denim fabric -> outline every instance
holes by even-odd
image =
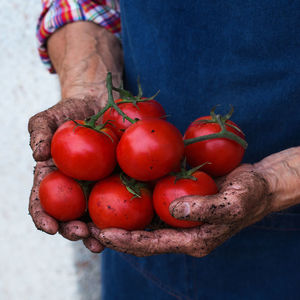
[[[170,116],[169,120],[184,132],[190,122],[199,116],[208,114],[212,106],[219,104],[218,112],[226,113],[231,103],[236,111],[232,119],[241,126],[249,143],[244,162],[255,162],[272,153],[294,146],[299,146],[300,136],[300,1],[276,0],[184,0],[122,0],[121,4],[122,34],[125,63],[125,83],[127,88],[136,93],[136,80],[139,75],[145,95],[149,96],[160,90],[158,98]],[[138,258],[106,250],[103,256],[104,299],[260,299],[300,299],[299,279],[300,225],[300,207],[296,206],[286,211],[269,216],[260,222],[242,231],[206,257],[199,259],[183,255],[163,255],[146,258]]]
[[[270,154],[294,146],[298,146],[300,138],[299,106],[300,84],[300,1],[276,0],[204,0],[197,1],[191,0],[155,0],[151,1],[133,0],[121,1],[122,37],[124,49],[126,86],[136,92],[136,80],[139,75],[146,95],[151,95],[160,90],[157,98],[171,116],[169,120],[183,132],[192,120],[199,116],[208,114],[213,105],[220,104],[219,112],[227,112],[231,103],[236,111],[232,119],[241,126],[250,145],[245,154],[245,162],[255,162]]]
[[[167,254],[145,258],[139,258],[126,254],[122,254],[106,249],[102,255],[103,300],[127,300],[131,299],[154,300],[168,300],[174,299],[213,300],[217,299],[224,300],[258,299],[265,300],[279,300],[286,299],[295,300],[300,298],[299,282],[300,278],[299,270],[300,266],[299,252],[300,246],[300,227],[287,229],[279,228],[258,228],[252,226],[247,228],[226,242],[206,257],[200,259],[184,255]]]

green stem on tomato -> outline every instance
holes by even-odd
[[[100,112],[84,121],[86,125],[90,127],[95,127],[95,125],[97,121],[108,109],[113,108],[125,119],[132,123],[132,124],[136,122],[136,120],[134,120],[125,114],[118,106],[114,101],[112,92],[113,88],[112,80],[112,76],[111,72],[108,72],[106,79],[106,85],[108,93],[108,101],[106,105]]]
[[[122,171],[120,174],[120,179],[121,181],[125,186],[128,192],[129,192],[134,196],[130,199],[137,198],[135,197],[141,198],[141,188],[147,187],[147,185],[145,183],[139,182],[132,178],[131,178],[124,173]]]
[[[178,180],[183,179],[189,179],[195,181],[197,181],[197,178],[193,176],[193,172],[194,173],[204,166],[204,165],[209,164],[210,164],[210,162],[206,162],[191,169],[187,170],[186,167],[186,158],[185,158],[182,164],[181,170],[178,172],[172,172],[171,175],[175,176],[175,179],[174,184],[176,184]]]
[[[220,126],[221,128],[220,132],[214,134],[204,135],[206,136],[201,136],[194,138],[184,140],[184,143],[186,146],[197,142],[213,139],[220,138],[226,138],[234,141],[241,145],[244,149],[246,149],[248,145],[248,144],[245,140],[233,133],[227,130],[226,130],[224,121],[223,123],[220,115],[215,115],[216,121]]]
[[[186,171],[185,172],[186,175],[191,176],[192,176],[192,174],[200,169],[205,165],[208,164],[212,164],[209,162],[206,162],[202,163],[202,164],[195,167]]]
[[[146,102],[150,100],[147,98],[146,99],[142,99],[134,101],[132,100],[124,100],[118,101],[118,104],[129,103],[137,102],[138,103],[142,102]]]

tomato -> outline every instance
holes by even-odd
[[[213,176],[222,176],[227,174],[239,165],[243,157],[245,150],[240,144],[232,140],[224,138],[217,138],[198,142],[193,144],[187,145],[185,149],[185,153],[188,164],[192,167],[200,165],[206,162],[211,162],[202,167],[202,170]],[[202,120],[211,120],[211,115],[199,118],[193,122],[191,124],[185,132],[184,139],[189,139],[201,136],[217,133],[221,130],[220,125],[216,123],[210,123],[198,122]],[[225,125],[226,129],[231,132],[244,139],[245,138],[243,133],[229,126]],[[234,122],[227,120],[225,124],[229,124],[239,128]]]
[[[170,123],[161,119],[147,119],[138,121],[127,129],[121,138],[117,148],[117,160],[122,170],[131,177],[141,181],[151,181],[159,178],[174,170],[179,165],[184,153],[184,146],[182,136],[178,129]]]
[[[178,198],[189,195],[200,195],[200,196],[216,194],[218,191],[217,187],[214,181],[210,176],[205,173],[200,171],[196,171],[191,175],[196,178],[196,180],[188,179],[178,179],[175,183],[176,176],[167,176],[157,182],[153,194],[153,200],[154,208],[158,216],[166,223],[174,227],[185,228],[193,227],[201,225],[203,223],[193,221],[179,220],[175,218],[171,215],[169,211],[169,207],[172,201]]]
[[[88,207],[90,216],[95,225],[101,229],[113,227],[129,230],[134,230],[143,229],[151,222],[153,215],[152,194],[150,190],[144,187],[140,187],[140,198],[129,192],[121,180],[119,173],[98,182],[92,189],[89,199]]]
[[[160,103],[155,100],[148,100],[144,102],[137,102],[135,106],[133,103],[120,103],[124,99],[119,99],[114,102],[119,103],[118,107],[127,115],[133,120],[137,119],[141,120],[147,118],[162,118],[166,116],[166,114],[163,108]],[[111,108],[103,114],[103,123],[104,123],[110,120],[112,125],[108,124],[107,126],[115,131],[119,138],[121,137],[125,129],[129,127],[131,124],[128,120],[124,119],[115,109]]]
[[[111,174],[116,165],[116,152],[117,138],[114,132],[110,128],[105,128],[98,132],[92,129],[76,125],[73,121],[67,121],[58,128],[53,137],[51,144],[51,154],[55,164],[61,172],[71,177],[81,180],[88,180],[92,181],[101,179]],[[82,124],[84,121],[76,121]]]
[[[77,219],[83,215],[86,210],[86,200],[83,192],[78,182],[71,178],[58,171],[54,171],[47,175],[42,181],[39,188],[39,195],[41,204],[44,211],[56,219],[60,221],[68,221]]]

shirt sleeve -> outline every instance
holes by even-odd
[[[54,31],[68,23],[79,21],[91,21],[105,28],[114,34],[119,38],[121,30],[119,0],[46,0],[42,0],[43,9],[38,21],[37,28],[38,51],[41,59],[51,73],[56,73],[51,63],[47,50],[47,40]]]

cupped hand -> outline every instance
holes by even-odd
[[[43,211],[40,203],[39,194],[39,189],[40,183],[47,174],[56,169],[51,158],[50,147],[52,137],[55,131],[67,118],[76,119],[84,119],[97,113],[101,109],[100,100],[85,98],[87,99],[70,99],[62,101],[50,108],[33,116],[29,121],[28,128],[30,135],[30,145],[32,149],[34,158],[37,162],[34,172],[34,181],[30,197],[29,208],[29,212],[37,229],[41,230],[49,234],[55,234],[58,232],[66,238],[72,241],[83,239],[84,244],[90,251],[98,253],[103,250],[103,246],[95,238],[91,237],[87,224],[79,220],[67,222],[58,222],[53,218]]]
[[[269,187],[265,178],[251,165],[242,165],[226,176],[218,180],[219,190],[218,194],[210,196],[187,196],[174,200],[171,204],[169,209],[171,214],[178,219],[205,222],[202,226],[186,229],[178,229],[172,228],[149,231],[128,231],[116,228],[101,230],[90,224],[90,230],[93,237],[100,241],[101,244],[118,251],[135,255],[140,257],[166,253],[182,253],[197,257],[202,257],[208,254],[242,229],[258,221],[271,212],[272,202],[272,195],[269,191]]]

